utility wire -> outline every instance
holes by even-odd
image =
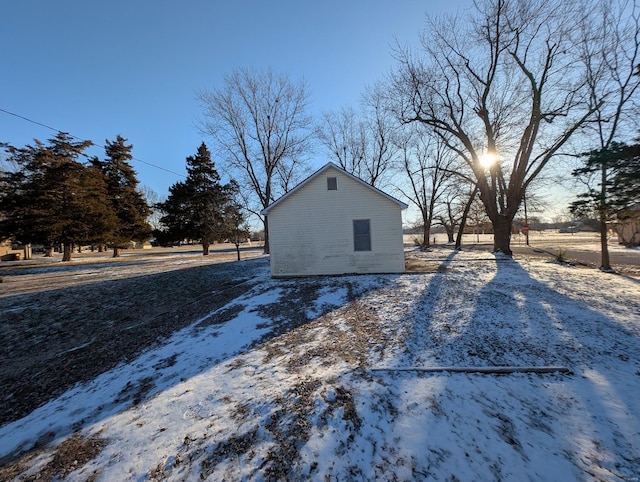
[[[4,109],[0,108],[0,112],[16,117],[31,123],[51,130],[58,133],[64,133],[68,134],[71,138],[75,139],[81,142],[86,142],[87,140],[81,138],[66,132],[60,130],[18,114],[8,111]],[[166,172],[173,174],[182,178],[187,177],[184,175],[165,168],[132,156],[132,160],[136,161]],[[103,149],[107,149],[104,145],[93,143],[93,141],[89,141],[94,145]]]

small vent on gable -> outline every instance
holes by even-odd
[[[327,189],[330,190],[337,190],[337,177],[327,177]]]

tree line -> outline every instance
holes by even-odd
[[[46,144],[36,140],[34,144],[19,148],[6,144],[2,144],[9,155],[8,162],[14,169],[2,173],[0,180],[0,232],[3,239],[12,238],[26,244],[41,244],[50,255],[56,245],[63,249],[63,261],[70,260],[73,246],[92,245],[103,247],[107,245],[113,247],[115,256],[133,240],[144,240],[150,237],[151,229],[146,220],[151,210],[138,190],[138,183],[135,173],[129,163],[132,146],[126,144],[126,139],[119,136],[113,141],[106,140],[104,160],[95,157],[87,158],[84,151],[93,144],[89,141],[76,141],[67,133],[59,133]]]
[[[114,141],[106,141],[104,159],[86,156],[85,150],[93,144],[89,141],[76,141],[67,133],[59,133],[46,144],[36,140],[33,145],[17,148],[6,143],[2,145],[8,154],[7,163],[13,167],[0,175],[0,238],[44,246],[46,255],[51,255],[55,247],[60,247],[63,253],[63,261],[70,261],[73,246],[92,246],[101,251],[107,247],[113,249],[113,256],[118,258],[121,249],[129,247],[131,242],[144,242],[154,237],[161,243],[178,243],[186,239],[202,242],[204,254],[208,254],[211,242],[229,239],[238,245],[247,235],[241,208],[236,200],[238,189],[236,182],[222,184],[205,143],[198,148],[197,154],[186,158],[187,178],[171,186],[168,199],[150,206],[140,189],[136,174],[130,163],[133,146],[119,134]],[[153,230],[147,220],[153,210],[160,211],[160,228]]]
[[[240,210],[262,220],[268,253],[268,219],[259,213],[309,174],[308,161],[319,145],[327,158],[374,186],[387,190],[413,204],[420,216],[423,248],[428,248],[431,226],[439,223],[458,247],[466,220],[485,216],[492,225],[495,251],[510,255],[514,223],[527,203],[531,207],[550,183],[575,177],[590,183],[591,199],[598,192],[598,212],[603,218],[603,269],[610,268],[606,251],[607,230],[604,197],[614,194],[612,170],[626,171],[609,159],[637,130],[640,47],[640,7],[632,0],[479,0],[463,15],[442,16],[428,15],[417,48],[395,47],[396,68],[366,89],[361,104],[325,113],[316,122],[309,114],[310,95],[306,83],[269,69],[239,68],[226,75],[219,87],[197,92],[203,114],[201,133],[209,138],[218,163],[236,180],[222,186],[216,172],[208,172],[216,208],[202,204],[206,197],[197,190],[201,161],[209,165],[211,154],[204,145],[187,162],[190,180],[173,184],[168,200],[155,206],[161,210],[163,227],[156,235],[172,240],[184,235],[207,242],[226,233],[240,230]],[[625,198],[626,208],[639,200],[632,195]],[[214,209],[204,223],[197,217]],[[631,159],[627,151],[620,159]],[[552,164],[557,174],[549,175]],[[96,238],[86,233],[83,239]]]

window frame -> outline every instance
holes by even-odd
[[[338,191],[338,180],[337,176],[329,176],[325,179],[327,179],[327,190],[331,191],[334,190]],[[335,187],[332,188],[332,186],[331,182],[333,182],[335,183]]]
[[[372,251],[371,223],[371,219],[354,219],[352,222],[353,232],[354,248],[354,252],[368,252]],[[360,232],[363,230],[358,228],[361,228],[366,226],[366,232]]]

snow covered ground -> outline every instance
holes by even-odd
[[[270,279],[267,259],[249,261],[262,264],[253,289],[176,334],[163,345],[84,384],[79,385],[20,420],[0,427],[0,457],[36,444],[44,447],[23,464],[21,478],[47,472],[66,480],[266,480],[533,480],[558,481],[579,480],[640,481],[640,280],[528,258],[513,260],[482,252],[441,250],[410,254],[438,267],[420,274],[351,276],[284,280]],[[479,373],[427,372],[420,368],[541,367],[566,367],[570,373]],[[68,440],[86,440],[96,451],[86,460],[76,453],[65,465],[63,449]],[[301,325],[290,329],[290,306],[305,306],[306,316]],[[212,322],[223,312],[225,323]],[[276,329],[280,336],[264,337]]]

